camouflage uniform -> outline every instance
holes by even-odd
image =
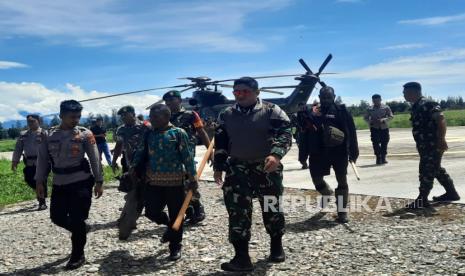
[[[237,105],[228,108],[219,115],[218,126],[215,136],[215,148],[214,171],[225,171],[226,175],[223,190],[225,203],[229,216],[229,241],[233,243],[237,241],[249,241],[252,216],[252,198],[258,198],[262,209],[263,218],[266,230],[271,237],[281,237],[285,231],[285,222],[284,215],[279,209],[279,197],[283,194],[282,173],[283,168],[281,164],[276,171],[271,173],[264,172],[264,159],[271,154],[282,158],[288,151],[291,145],[291,129],[290,122],[286,114],[276,105],[264,102],[259,99],[255,106],[251,109],[244,111]],[[263,211],[264,197],[266,196],[265,200],[274,199],[277,203],[266,212]]]
[[[449,175],[443,167],[441,167],[442,152],[438,151],[437,146],[438,148],[437,124],[433,117],[441,114],[441,109],[438,103],[434,102],[423,97],[422,97],[412,106],[411,115],[412,131],[414,139],[416,143],[417,149],[420,156],[419,171],[420,191],[424,191],[429,193],[433,186],[434,179],[435,177],[446,190],[453,188],[453,181]]]
[[[180,111],[176,113],[172,113],[170,120],[170,123],[179,128],[181,128],[186,131],[189,140],[188,141],[194,157],[195,157],[196,147],[198,142],[197,135],[197,129],[203,128],[203,124],[199,116],[195,111],[190,111],[186,110],[182,106]],[[194,208],[194,204],[197,209],[201,208],[201,212],[204,212],[200,202],[200,198],[201,196],[198,190],[195,190],[189,208],[186,212],[187,217],[191,217],[195,214]]]
[[[143,208],[143,193],[141,185],[133,185],[132,190],[128,192],[125,198],[125,203],[118,222],[119,232],[119,238],[123,240],[128,238],[132,230],[136,225],[136,221],[141,215]],[[123,147],[124,160],[121,161],[125,163],[128,168],[136,150],[142,143],[145,135],[149,128],[139,121],[136,121],[135,125],[123,125],[118,128],[116,132],[116,140],[122,143]]]

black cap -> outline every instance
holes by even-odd
[[[83,108],[81,104],[78,101],[74,100],[64,100],[66,101],[62,101],[60,105],[60,113],[69,112],[81,112]]]
[[[94,120],[97,121],[103,121],[103,118],[102,117],[98,117]]]
[[[170,98],[175,98],[173,97],[181,98],[181,93],[179,91],[175,90],[170,90],[172,91],[169,91],[163,95],[162,99],[165,101]]]
[[[408,82],[404,84],[403,87],[406,88],[411,88],[416,89],[420,91],[421,91],[422,87],[421,89],[421,84],[417,82]]]
[[[330,93],[334,94],[334,89],[332,87],[328,86],[325,86],[321,88],[319,92],[319,94],[326,93]]]
[[[377,99],[377,98],[381,99],[381,95],[377,94],[373,94],[372,97],[372,99]]]
[[[234,82],[234,86],[242,84],[247,86],[254,90],[258,90],[258,83],[254,78],[250,77],[241,77],[240,79],[236,79]]]
[[[39,121],[40,121],[40,116],[37,114],[28,114],[26,117],[26,119],[29,119],[30,117]]]
[[[117,114],[119,115],[123,115],[125,113],[131,113],[135,114],[135,110],[133,106],[129,105],[125,106],[124,106],[118,110]]]

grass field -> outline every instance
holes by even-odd
[[[6,160],[2,159],[4,160],[0,160],[0,209],[5,205],[19,202],[36,198],[35,192],[25,183],[23,179],[23,175],[22,171],[24,167],[23,163],[20,163],[16,173],[11,171],[11,161]],[[106,183],[113,180],[114,176],[110,167],[106,166],[104,168],[104,178]],[[49,186],[49,195],[52,189]],[[51,183],[50,178],[48,183]]]
[[[3,140],[0,140],[0,152],[6,152],[13,151],[15,147],[16,141],[16,139],[7,139]],[[106,138],[108,143],[110,143],[114,142],[113,136],[113,132],[108,130]]]
[[[8,139],[6,140],[0,140],[0,152],[4,152],[13,151],[15,147],[16,142],[17,141],[12,139]]]
[[[444,112],[447,122],[447,126],[465,126],[465,110],[448,110]],[[411,128],[410,117],[410,113],[405,113],[403,114],[395,114],[393,119],[389,124],[391,128]],[[364,118],[360,116],[354,118],[355,124],[357,129],[367,129],[368,127],[367,123],[362,119]]]

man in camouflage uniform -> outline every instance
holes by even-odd
[[[183,230],[182,226],[177,232],[171,229],[182,206],[185,196],[184,189],[191,189],[196,190],[198,185],[197,183],[193,152],[190,146],[188,135],[183,129],[175,127],[170,123],[171,112],[167,106],[162,104],[153,104],[150,110],[150,119],[153,129],[149,130],[146,135],[143,144],[138,147],[131,162],[130,173],[134,174],[144,168],[146,188],[144,192],[146,215],[152,221],[157,222],[159,215],[167,205],[169,214],[169,222],[167,230],[162,238],[162,242],[169,242],[170,260],[174,261],[181,258],[181,245]]]
[[[98,150],[95,139],[91,131],[78,125],[81,115],[82,107],[80,103],[74,100],[68,100],[60,103],[60,114],[61,122],[59,126],[50,129],[46,138],[40,145],[38,153],[36,176],[36,191],[39,196],[43,196],[50,163],[52,164],[53,180],[53,187],[50,206],[50,216],[53,223],[71,232],[72,252],[65,269],[76,269],[85,263],[84,249],[89,228],[85,221],[88,217],[92,199],[92,188],[95,184],[94,193],[98,199],[103,193],[103,181]],[[90,160],[85,159],[86,154]]]
[[[40,116],[33,114],[27,115],[27,116],[28,130],[21,132],[19,137],[17,140],[14,152],[13,152],[11,168],[15,173],[22,154],[25,166],[23,170],[24,178],[25,182],[35,191],[36,187],[36,183],[34,178],[36,171],[38,149],[40,145],[44,140],[48,132],[40,127]],[[47,191],[47,185],[45,181],[44,190],[44,197],[37,197],[39,205],[37,210],[45,210],[47,207],[46,203]],[[47,175],[50,171],[49,167]]]
[[[171,111],[170,123],[177,127],[184,129],[187,133],[189,137],[189,142],[195,158],[195,150],[197,143],[197,137],[199,137],[203,145],[207,148],[209,147],[210,141],[200,117],[197,112],[185,110],[185,109],[181,104],[181,95],[179,91],[173,90],[163,94],[163,99]],[[188,210],[186,212],[186,223],[195,224],[205,219],[205,215],[204,208],[200,201],[200,194],[197,190],[194,194]]]
[[[116,143],[113,155],[112,167],[115,172],[117,165],[117,161],[122,152],[124,153],[124,160],[127,164],[122,168],[128,167],[133,157],[134,152],[143,141],[145,135],[149,128],[136,118],[134,107],[130,106],[124,106],[117,112],[124,124],[117,129],[116,136]],[[126,201],[119,219],[118,221],[119,233],[119,239],[124,240],[128,239],[132,231],[136,227],[136,223],[142,212],[143,208],[143,185],[138,185],[141,183],[133,183],[132,187],[125,197]],[[165,213],[161,213],[158,223],[161,224],[167,224],[168,219]],[[141,179],[137,179],[136,182],[141,182]]]
[[[445,170],[441,165],[441,161],[443,154],[448,148],[445,137],[446,133],[446,122],[439,104],[422,96],[421,84],[417,82],[409,82],[404,85],[403,93],[406,100],[413,104],[411,112],[412,132],[420,156],[419,173],[420,188],[419,186],[419,195],[416,200],[406,207],[415,209],[429,207],[428,196],[433,186],[433,182],[435,177],[445,189],[446,193],[437,197],[433,197],[433,201],[453,201],[461,199],[454,186],[453,181]]]
[[[291,126],[287,115],[276,105],[265,102],[258,98],[259,92],[257,80],[249,77],[244,77],[235,81],[233,91],[236,101],[236,105],[226,108],[219,116],[218,121],[219,125],[216,131],[215,138],[214,179],[219,185],[223,185],[224,199],[229,216],[229,241],[233,244],[235,251],[235,257],[230,261],[221,265],[222,269],[228,271],[249,271],[253,269],[248,250],[248,246],[251,234],[250,229],[252,221],[252,198],[258,198],[261,207],[265,227],[271,238],[271,244],[269,262],[282,262],[286,259],[282,246],[282,236],[285,231],[285,224],[284,215],[279,205],[280,198],[283,192],[282,175],[283,167],[280,161],[288,151],[291,145]],[[223,172],[227,173],[223,184]]]

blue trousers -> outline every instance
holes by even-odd
[[[107,161],[107,163],[111,166],[112,161],[108,145],[105,141],[104,143],[101,143],[97,144],[98,149],[100,157],[101,160],[102,152],[103,152]]]

